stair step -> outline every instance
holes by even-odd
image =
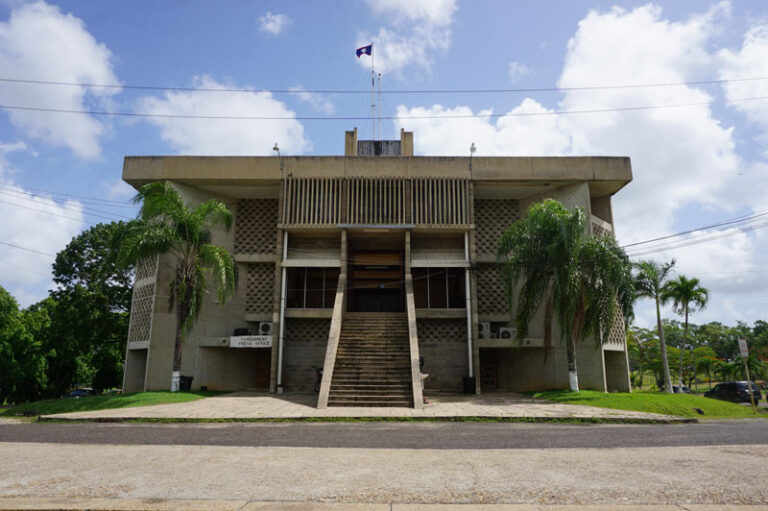
[[[391,401],[376,401],[372,400],[368,401],[354,401],[338,399],[332,400],[329,399],[329,406],[346,407],[403,407],[410,408],[413,406],[411,400]]]
[[[388,407],[399,406],[412,407],[411,366],[409,338],[410,332],[406,313],[398,313],[347,313],[343,320],[332,378],[328,404],[332,406],[377,406]]]

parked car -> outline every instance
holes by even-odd
[[[676,393],[691,394],[691,391],[689,387],[684,385],[681,387],[677,385],[673,385],[672,387],[673,389],[673,393]]]
[[[83,388],[79,389],[72,390],[69,394],[61,397],[66,398],[75,398],[75,399],[87,397],[95,394],[94,390],[90,388]]]
[[[725,382],[717,384],[714,388],[704,394],[705,397],[735,402],[750,402],[748,382],[744,381],[736,381],[732,382]],[[754,383],[751,384],[754,399],[756,403],[762,398],[762,394],[758,386]]]

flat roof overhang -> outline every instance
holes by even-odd
[[[305,156],[283,157],[283,171],[277,156],[127,156],[124,161],[123,180],[135,187],[152,181],[167,180],[179,182],[215,193],[236,198],[276,197],[282,176],[327,178],[340,177],[360,177],[423,178],[432,177],[473,179],[478,197],[504,196],[521,198],[541,194],[554,187],[583,182],[588,182],[593,197],[612,196],[632,180],[631,162],[628,157],[587,156],[581,157],[473,157],[470,171],[468,157],[440,157],[434,156],[386,157]]]

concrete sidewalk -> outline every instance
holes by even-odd
[[[366,504],[287,502],[257,502],[242,500],[183,500],[161,499],[38,499],[0,498],[0,511],[11,510],[39,510],[52,511],[56,510],[133,511],[168,511],[172,510],[191,511],[618,511],[768,511],[768,506],[730,505],[575,505],[483,504]]]
[[[426,396],[430,403],[421,410],[401,407],[331,407],[322,410],[315,408],[317,396],[302,394],[271,394],[263,392],[237,392],[190,402],[128,408],[58,414],[42,417],[54,419],[115,421],[137,419],[176,419],[180,420],[231,419],[294,419],[339,417],[430,418],[454,418],[469,417],[541,420],[556,420],[569,419],[626,422],[696,422],[691,419],[683,419],[666,415],[565,404],[536,399],[513,393],[496,393],[477,396],[443,394]]]
[[[765,505],[768,501],[764,475],[768,460],[768,445],[737,445],[698,447],[506,449],[434,449],[258,447],[195,445],[109,445],[0,442],[0,498],[43,499],[117,499],[106,502],[113,505],[124,499],[147,499],[151,502],[174,499],[203,501],[236,500],[245,503],[277,502],[359,504],[465,504],[595,505],[740,504]],[[168,437],[172,443],[176,425],[167,425]],[[641,426],[628,434],[644,434]],[[221,425],[204,425],[216,431]],[[124,429],[140,426],[120,425]]]

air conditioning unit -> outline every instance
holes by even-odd
[[[478,330],[480,339],[491,339],[491,322],[478,322]]]
[[[273,323],[271,322],[259,322],[259,326],[258,335],[272,335]]]
[[[236,336],[246,336],[253,335],[253,333],[252,329],[248,328],[235,328],[234,331],[233,335]]]
[[[499,330],[499,337],[502,339],[513,339],[517,336],[517,332],[516,328],[512,327],[501,327]]]

